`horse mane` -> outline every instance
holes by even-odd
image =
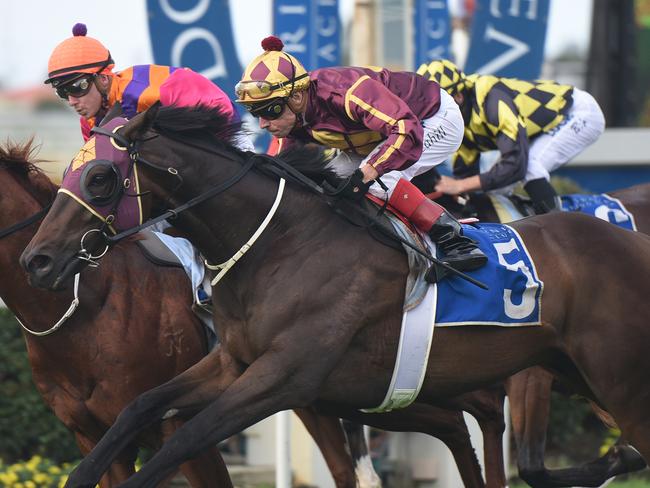
[[[20,184],[43,205],[51,203],[57,190],[56,184],[55,186],[43,171],[35,164],[47,161],[35,158],[40,147],[34,143],[33,137],[22,144],[8,139],[4,144],[0,144],[0,169],[4,169],[12,173]]]
[[[218,144],[239,153],[243,152],[235,147],[232,142],[236,137],[246,135],[240,122],[232,122],[229,114],[214,108],[200,105],[193,107],[161,106],[153,123],[153,129],[166,136],[182,135],[184,140],[190,140],[201,145]],[[319,184],[325,179],[330,182],[335,182],[340,179],[334,170],[328,167],[330,158],[327,152],[322,147],[315,144],[294,144],[277,156]]]
[[[217,143],[228,146],[235,150],[237,150],[232,144],[232,140],[240,135],[244,135],[241,122],[230,120],[230,115],[222,110],[202,105],[191,107],[163,106],[159,108],[153,123],[153,129],[164,135],[179,134],[193,139],[197,142]]]
[[[341,178],[330,165],[331,159],[330,151],[324,149],[323,147],[316,144],[309,143],[307,144],[294,144],[276,156],[283,161],[296,169],[320,185],[324,179],[331,184],[336,184]]]

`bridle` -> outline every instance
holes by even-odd
[[[0,239],[1,239],[27,227],[32,224],[41,220],[47,213],[53,204],[51,203],[45,207],[41,210],[29,217],[11,226],[4,229],[0,230]]]
[[[168,210],[157,216],[148,220],[142,224],[131,228],[112,236],[107,235],[103,229],[94,229],[102,232],[102,236],[107,246],[111,246],[124,239],[163,220],[176,219],[179,214],[196,206],[211,198],[223,193],[241,180],[256,164],[257,160],[266,160],[266,156],[253,153],[244,153],[247,157],[240,169],[232,176],[225,181],[213,187],[183,204]],[[178,178],[182,184],[183,178],[175,167],[162,167],[147,160],[140,155],[138,146],[141,141],[130,141],[120,134],[100,127],[93,127],[92,132],[112,138],[119,144],[127,149],[130,161],[130,169],[137,162],[157,171],[166,172]],[[187,145],[213,154],[223,156],[220,152],[211,147],[206,147],[191,143],[187,141],[183,141],[168,134],[164,136]],[[122,194],[116,201],[115,206],[119,203]]]
[[[68,309],[58,321],[51,327],[44,331],[34,331],[27,327],[23,323],[17,316],[15,317],[18,322],[25,331],[35,336],[45,336],[51,334],[61,327],[66,320],[74,313],[80,302],[78,295],[78,289],[80,276],[78,272],[75,276],[74,287],[74,297]],[[17,223],[0,231],[0,239],[11,235],[16,232],[25,228],[32,224],[41,220],[47,213],[53,204],[51,203],[36,213]]]

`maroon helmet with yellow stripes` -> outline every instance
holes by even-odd
[[[309,84],[309,74],[301,63],[292,55],[281,50],[284,46],[281,40],[273,35],[262,40],[262,46],[265,52],[250,62],[243,74],[241,80],[235,87],[237,102],[245,104],[255,104],[280,97],[285,98],[297,91],[305,90]]]

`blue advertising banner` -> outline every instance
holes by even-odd
[[[340,30],[338,10],[338,0],[274,0],[273,19],[274,32],[283,42],[285,46],[285,51],[295,56],[305,65],[306,69],[311,70],[322,67],[340,65]]]
[[[493,74],[498,76],[531,79],[539,77],[542,65],[550,0],[477,0],[475,13],[472,22],[471,43],[465,69],[467,73]]]
[[[451,59],[451,22],[449,13],[447,0],[415,0],[413,15],[414,36],[415,40],[414,45],[414,68],[417,69],[421,64],[430,62],[436,59]]]
[[[147,0],[147,7],[152,48],[155,64],[188,67],[202,74],[220,86],[229,96],[234,97],[234,86],[238,82],[243,70],[237,56],[231,24],[230,9],[228,0]]]
[[[154,59],[155,64],[188,67],[212,80],[229,96],[234,100],[234,87],[239,81],[244,69],[238,58],[232,29],[229,0],[147,0],[149,28]],[[252,136],[258,150],[266,150],[270,139],[267,133],[259,131]],[[258,124],[243,108],[238,106],[243,119],[251,130],[258,129]]]

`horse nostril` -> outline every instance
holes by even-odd
[[[48,255],[38,254],[29,259],[27,265],[27,269],[29,273],[38,274],[43,275],[48,273],[52,268],[52,260]]]

